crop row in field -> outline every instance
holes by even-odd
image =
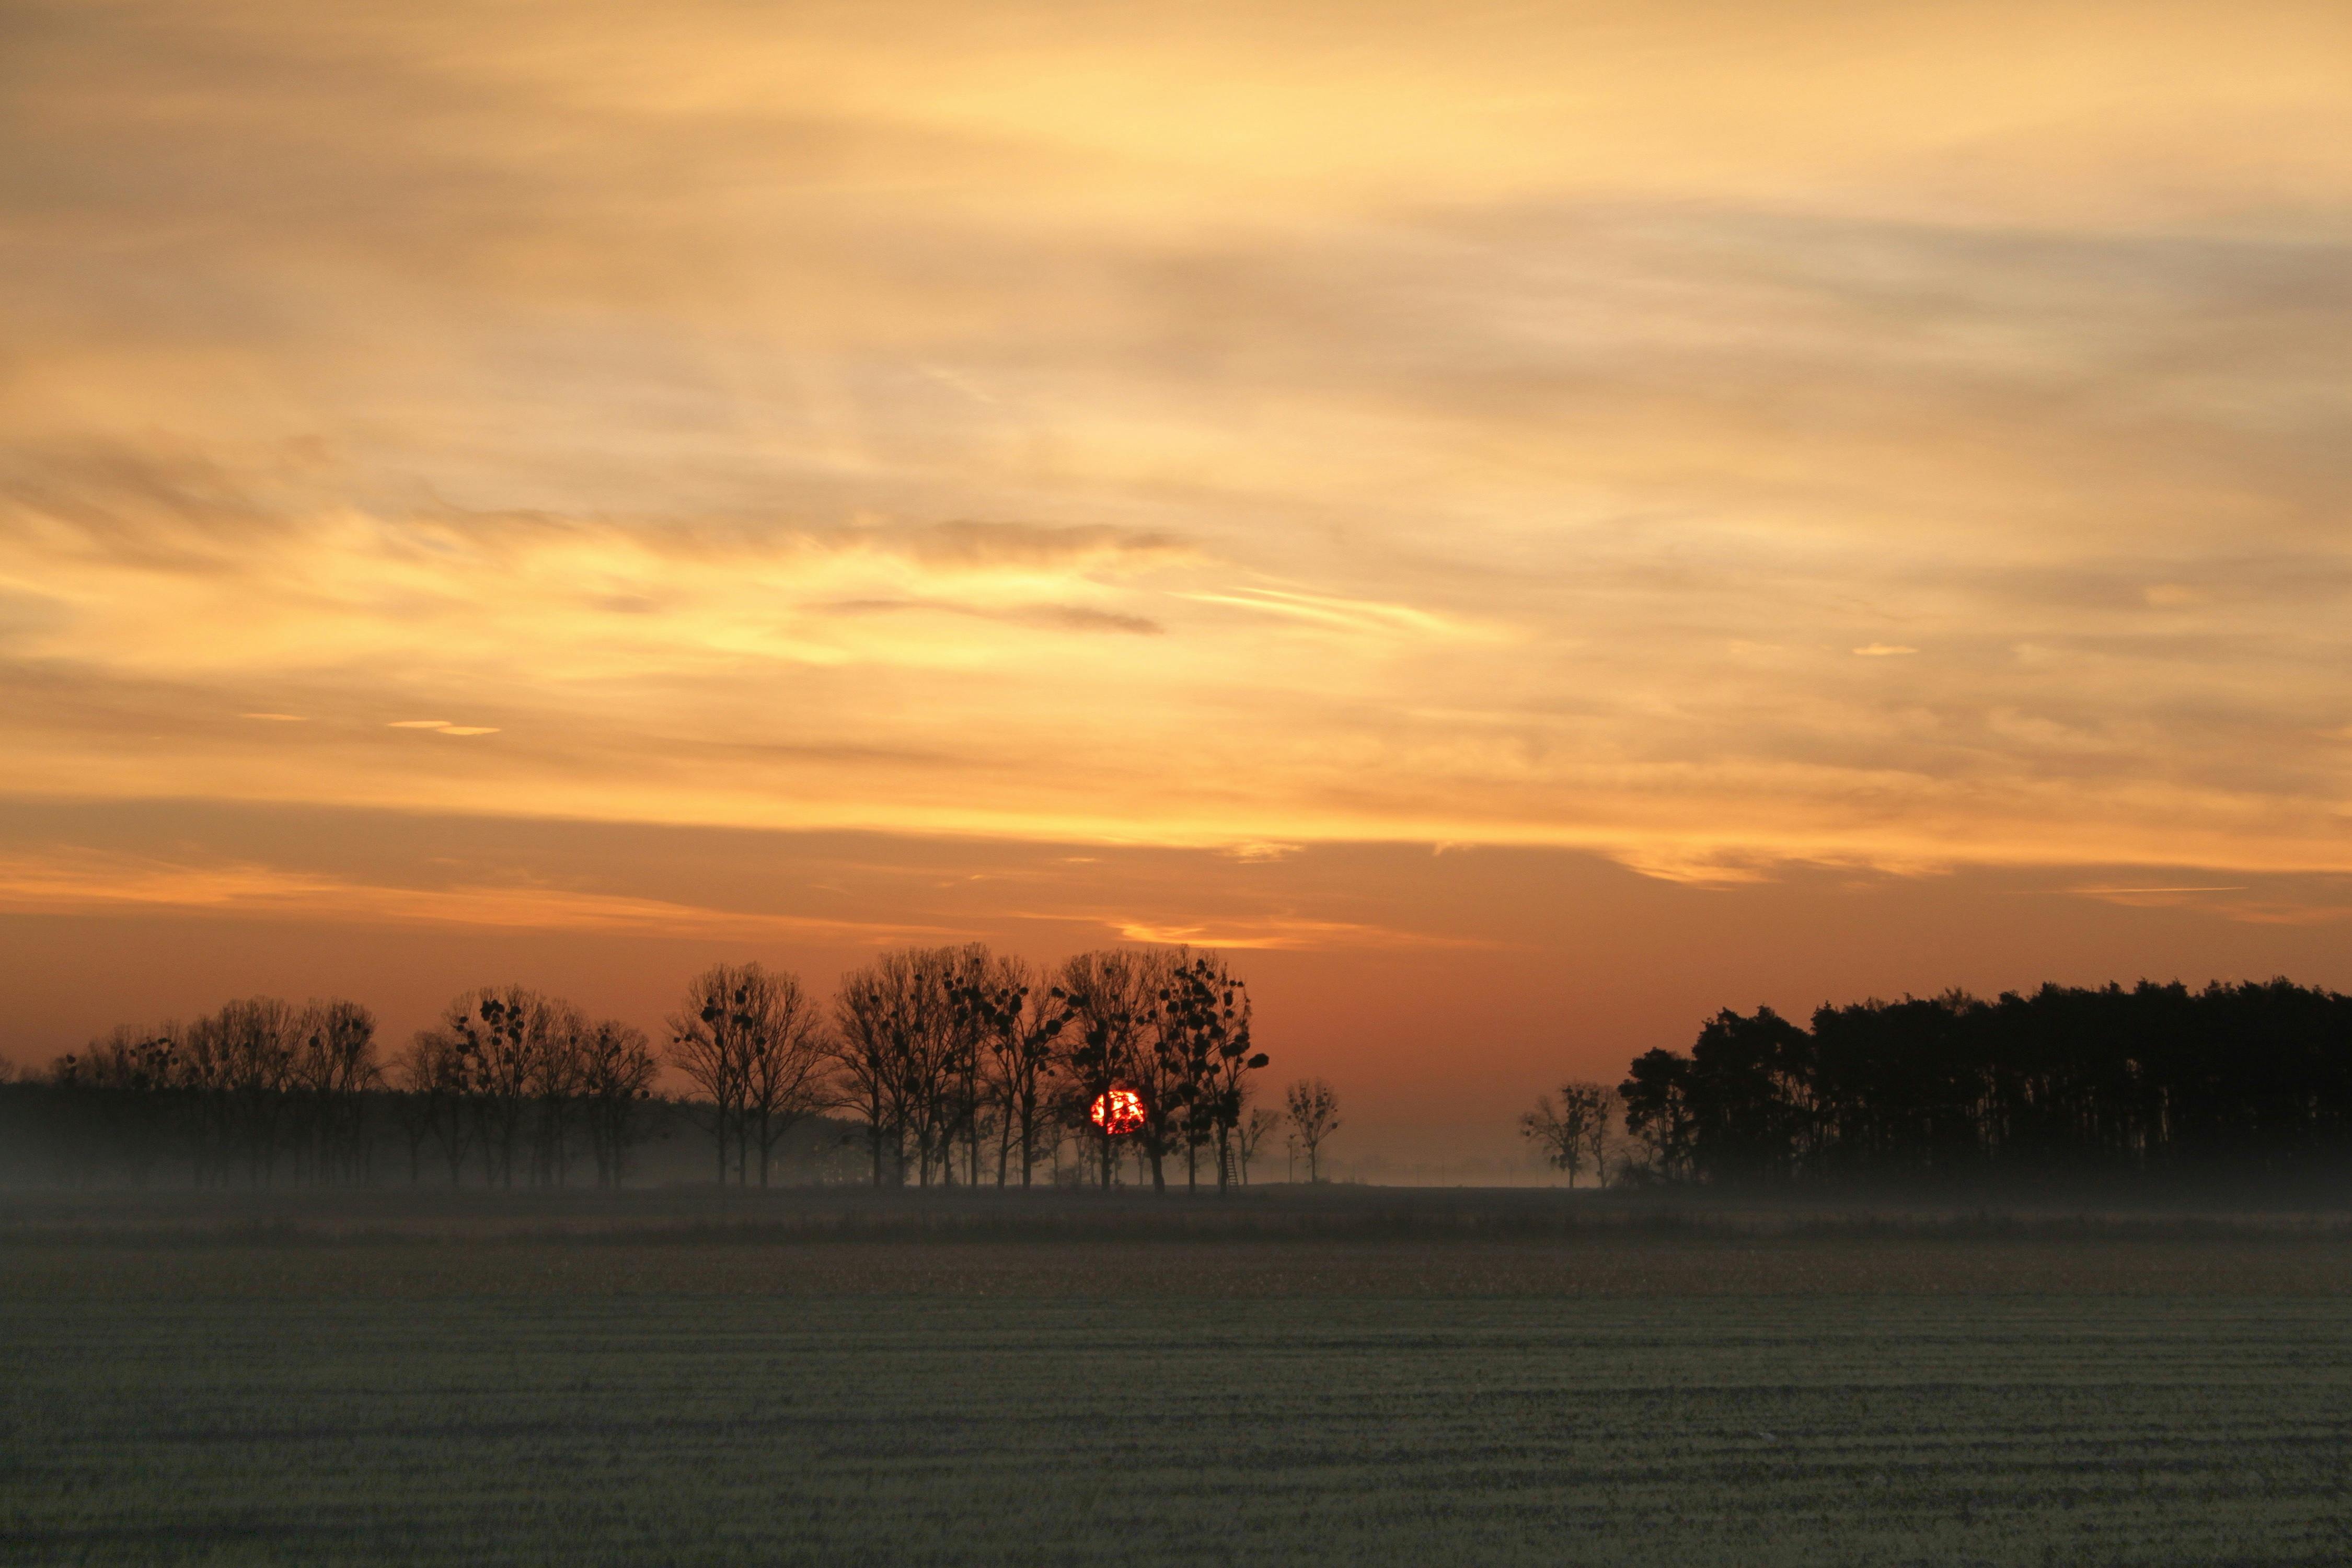
[[[1688,1298],[1664,1300],[1066,1300],[564,1296],[518,1298],[376,1300],[354,1294],[202,1300],[168,1310],[115,1296],[14,1297],[0,1307],[0,1331],[20,1358],[2,1399],[11,1439],[0,1536],[11,1562],[755,1563],[2167,1563],[2339,1561],[2347,1542],[2352,1310],[2326,1300]]]
[[[408,1298],[691,1295],[810,1298],[871,1296],[1281,1300],[1351,1296],[1548,1299],[1785,1295],[2104,1295],[2352,1298],[2352,1246],[2340,1241],[1922,1241],[1895,1237],[1856,1239],[1580,1236],[1549,1242],[875,1242],[715,1244],[705,1242],[424,1241],[404,1244],[223,1242],[179,1246],[0,1245],[0,1299],[69,1296],[176,1300],[218,1296]]]

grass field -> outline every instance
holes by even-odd
[[[1548,1241],[889,1240],[212,1239],[196,1245],[20,1239],[0,1247],[0,1556],[16,1563],[2338,1563],[2352,1559],[2352,1300],[2341,1237],[1692,1237],[1620,1232]]]

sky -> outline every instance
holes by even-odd
[[[1713,1009],[2137,977],[2352,979],[2352,9],[2279,4],[1387,4],[300,5],[0,1],[0,1054],[38,1063],[115,1022],[194,1014],[254,990],[367,1001],[397,1042],[461,988],[522,980],[653,1027],[696,968],[755,956],[824,984],[887,945],[982,939],[1041,960],[1121,941],[1218,946],[1252,979],[1276,1079],[1320,1073],[1341,1090],[1349,1158],[1416,1169],[1514,1157],[1511,1118],[1541,1087],[1686,1040]]]

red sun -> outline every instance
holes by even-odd
[[[1108,1136],[1115,1137],[1134,1132],[1143,1125],[1145,1119],[1144,1106],[1139,1097],[1133,1089],[1114,1087],[1094,1101],[1090,1113],[1091,1121]]]

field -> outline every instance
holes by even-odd
[[[1137,1205],[733,1204],[714,1222],[698,1203],[317,1205],[17,1205],[0,1229],[0,1558],[19,1563],[2337,1563],[2352,1552],[2352,1242],[2334,1222],[1709,1215],[1696,1221],[1505,1200],[1359,1200],[1312,1207],[1270,1203],[1211,1218]]]

